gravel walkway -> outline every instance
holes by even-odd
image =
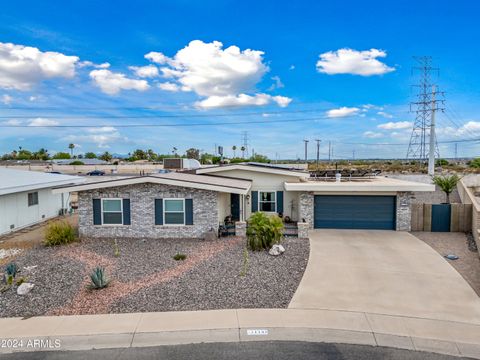
[[[444,259],[457,270],[480,297],[480,260],[478,251],[469,250],[468,237],[465,233],[453,232],[448,233],[432,232],[412,232],[412,234],[429,245],[441,255],[444,256],[450,254],[454,254],[460,257],[459,259],[453,261]]]
[[[17,277],[26,276],[28,281],[35,284],[34,289],[24,297],[17,295],[15,287],[0,294],[0,317],[18,316],[107,313],[126,312],[234,308],[263,307],[270,308],[287,306],[301,279],[308,260],[309,240],[287,239],[283,242],[287,252],[279,257],[272,257],[266,252],[249,252],[249,263],[246,275],[241,277],[244,260],[244,241],[237,238],[212,242],[205,242],[197,240],[158,240],[124,239],[118,241],[121,256],[115,257],[112,239],[96,239],[54,248],[39,246],[26,250],[14,259],[22,271]],[[104,266],[112,283],[108,288],[96,291],[87,290],[89,272],[96,266]],[[184,253],[188,258],[183,261],[176,261],[171,258],[177,253]],[[37,265],[33,270],[27,271],[22,267]]]

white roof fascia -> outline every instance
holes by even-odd
[[[315,182],[307,182],[291,183],[285,182],[284,185],[286,191],[302,191],[325,192],[403,192],[428,192],[435,191],[435,185],[411,182],[403,182],[397,181],[389,183],[390,182],[354,182],[356,181],[339,183],[333,182]]]
[[[234,170],[240,170],[256,172],[283,175],[295,177],[308,178],[310,173],[300,171],[290,170],[284,169],[286,170],[275,168],[270,168],[257,166],[239,165],[225,165],[227,166],[222,166],[196,169],[196,173],[199,174],[213,173]]]
[[[76,191],[76,192],[121,186],[147,183],[151,183],[169,185],[190,188],[209,190],[220,192],[231,193],[246,195],[251,187],[251,184],[244,188],[208,184],[195,182],[170,179],[152,176],[152,177],[129,178],[120,180],[107,181],[78,185],[65,188],[61,188],[53,189],[53,193],[69,192]]]

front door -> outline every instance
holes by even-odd
[[[231,197],[231,210],[232,220],[235,221],[239,221],[240,219],[240,195],[238,194],[233,194],[232,192]]]

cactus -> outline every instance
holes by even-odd
[[[89,288],[96,289],[101,289],[107,287],[109,283],[109,281],[106,276],[106,274],[104,268],[99,267],[95,268],[90,276],[91,281],[92,283]]]
[[[5,269],[5,274],[6,272],[7,277],[10,276],[15,277],[18,271],[18,265],[17,267],[16,263],[12,262],[7,265]]]

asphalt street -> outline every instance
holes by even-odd
[[[245,342],[241,343],[216,343],[134,348],[112,349],[81,351],[65,351],[1,354],[0,359],[5,360],[83,360],[89,359],[102,360],[145,360],[149,359],[170,360],[174,359],[191,360],[214,360],[218,359],[239,360],[352,360],[449,360],[467,359],[458,357],[390,348],[356,345],[297,342]]]

